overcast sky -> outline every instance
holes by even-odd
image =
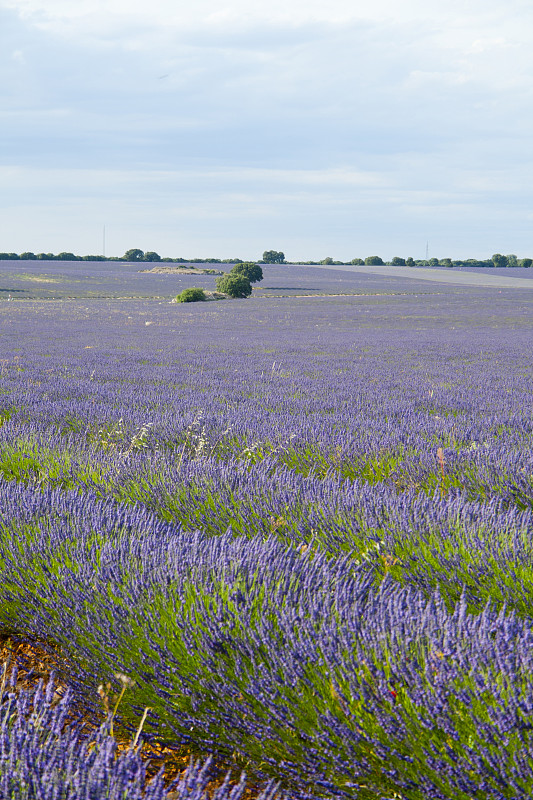
[[[283,250],[288,259],[348,259],[373,255],[424,258],[428,241],[430,257],[488,257],[494,252],[533,256],[533,33],[533,3],[523,0],[263,0],[0,0],[0,251],[102,253],[102,227],[106,226],[107,255],[121,255],[130,246],[174,256],[259,258],[265,249]]]

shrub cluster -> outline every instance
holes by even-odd
[[[190,302],[205,301],[206,297],[204,289],[197,287],[192,287],[184,289],[180,294],[176,295],[176,301],[183,303]]]
[[[233,298],[244,298],[250,296],[252,292],[252,288],[251,284],[263,280],[263,274],[262,268],[254,262],[241,262],[234,265],[231,271],[223,275],[217,280],[216,285],[217,290],[224,293]]]
[[[233,298],[245,298],[252,294],[252,288],[250,280],[246,275],[231,272],[225,274],[216,280],[216,290],[222,292]]]
[[[255,283],[259,281],[263,280],[263,272],[261,266],[253,262],[242,262],[234,265],[230,273],[231,274],[245,275],[251,283]]]

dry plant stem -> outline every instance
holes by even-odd
[[[192,428],[196,422],[196,418],[190,427],[187,428],[187,435],[184,443],[181,450],[180,456],[177,467],[177,471],[180,472],[181,466],[186,448],[188,444],[191,433]]]
[[[185,451],[189,443],[190,438],[192,432],[201,419],[204,412],[201,409],[191,424],[187,429],[187,434],[186,439],[181,450],[180,457],[177,466],[177,470],[179,474],[181,467]]]
[[[110,719],[110,733],[112,737],[114,734],[113,725],[114,721],[118,708],[126,689],[124,684],[117,700]]]
[[[151,707],[146,707],[145,709],[138,728],[136,734],[132,743],[132,749],[135,749],[138,743],[142,730],[145,721],[149,711],[151,710]]]
[[[440,446],[437,450],[437,456],[439,461],[441,472],[441,483],[440,490],[443,497],[446,495],[446,488],[444,484],[445,477],[444,464],[445,466],[444,451]]]
[[[439,462],[440,465],[442,478],[444,479],[444,467],[445,463],[444,456],[444,452],[442,447],[437,448],[437,455]]]
[[[8,670],[11,660],[11,655],[9,655],[4,665],[2,680],[0,691],[0,704],[2,701],[3,697],[6,683],[7,679],[7,674]]]

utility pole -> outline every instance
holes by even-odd
[[[425,260],[428,261],[429,253],[429,243],[427,240],[426,245],[426,247]]]

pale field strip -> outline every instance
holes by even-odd
[[[504,288],[519,289],[533,289],[533,279],[510,277],[498,275],[479,274],[471,272],[460,272],[453,269],[444,271],[420,267],[349,265],[322,265],[305,265],[310,269],[324,269],[382,275],[388,277],[401,277],[411,279],[458,285],[484,287],[500,289]]]

